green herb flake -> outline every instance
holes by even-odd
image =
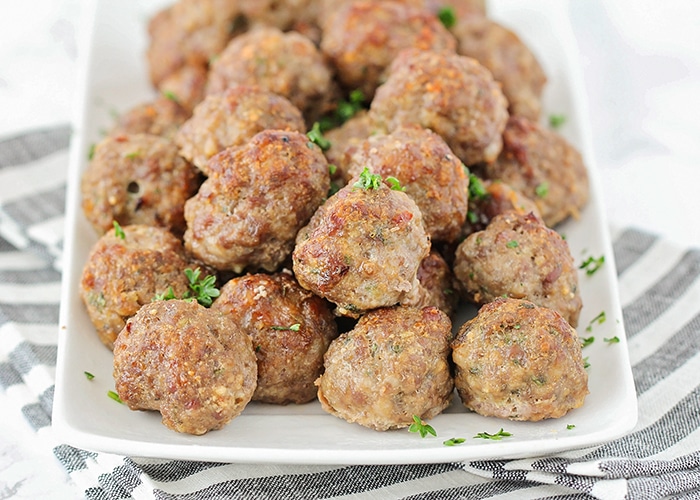
[[[390,176],[385,179],[385,180],[389,185],[392,190],[400,191],[405,192],[406,188],[401,186],[400,182],[396,177]]]
[[[606,316],[605,311],[601,311],[598,315],[591,320],[586,328],[587,333],[588,332],[592,332],[592,328],[595,323],[601,324],[605,322],[606,320]]]
[[[566,427],[567,430],[571,430],[575,428],[576,426],[573,424],[568,424]]]
[[[513,434],[505,431],[502,427],[497,433],[493,434],[486,432],[481,432],[477,434],[473,437],[474,439],[481,438],[479,439],[501,440],[505,437],[509,437]]]
[[[219,297],[220,293],[216,286],[216,277],[213,275],[206,276],[205,278],[201,278],[201,270],[199,267],[195,269],[185,269],[185,274],[187,277],[189,282],[188,284],[191,291],[192,295],[187,294],[183,299],[191,298],[195,300],[200,304],[206,307],[212,306],[213,298]]]
[[[547,182],[543,182],[538,185],[537,185],[535,189],[535,193],[539,198],[543,198],[547,196],[549,188],[549,183]]]
[[[381,186],[382,180],[381,176],[377,174],[372,174],[367,166],[365,167],[359,177],[359,180],[353,184],[353,188],[365,189],[366,190],[373,189],[377,189]]]
[[[108,397],[121,404],[124,404],[119,395],[114,391],[111,390],[107,392]]]
[[[588,360],[590,358],[586,357],[584,358],[583,359],[584,365],[584,369],[588,369],[590,366],[590,364]]]
[[[474,211],[470,210],[468,210],[467,215],[467,220],[472,224],[476,224],[478,221],[478,216]]]
[[[126,236],[125,233],[120,225],[117,221],[113,221],[113,225],[115,232],[115,236],[123,240],[125,240]]]
[[[488,194],[483,183],[481,179],[475,175],[469,172],[469,199],[482,199],[487,198]]]
[[[448,29],[454,27],[457,21],[457,17],[453,8],[449,6],[446,6],[439,9],[437,16],[441,23]]]
[[[139,150],[124,154],[124,157],[128,159],[135,159],[141,156],[141,152]]]
[[[515,240],[510,240],[506,245],[507,247],[512,249],[513,248],[517,248],[519,245],[517,241]]]
[[[94,374],[91,373],[87,371],[84,371],[85,377],[86,375],[87,380],[93,380],[95,378]]]
[[[153,300],[156,301],[163,301],[176,299],[173,288],[169,287],[167,291],[167,292],[160,294],[156,294]]]
[[[163,96],[172,101],[178,104],[180,104],[180,100],[174,92],[167,90],[163,92]]]
[[[331,181],[329,190],[327,196],[328,198],[332,196],[337,193],[340,189],[340,188],[336,182]]]
[[[300,330],[300,323],[296,323],[289,326],[279,326],[277,325],[269,327],[273,330],[286,331],[294,331],[296,332]]]
[[[591,336],[591,337],[582,338],[580,339],[581,341],[582,347],[585,347],[592,344],[595,340],[595,337]]]
[[[556,129],[557,129],[564,125],[564,124],[567,120],[566,116],[563,114],[553,114],[549,116],[549,124],[551,128]]]
[[[585,270],[586,274],[590,276],[599,270],[605,261],[605,257],[606,256],[602,255],[598,258],[594,258],[593,256],[589,256],[585,261],[583,261],[579,268]]]
[[[328,164],[329,174],[332,176],[336,174],[337,170],[337,166],[333,164]]]
[[[319,122],[315,122],[312,127],[312,128],[307,134],[307,136],[310,140],[312,142],[318,146],[324,151],[328,150],[331,146],[330,141],[326,139],[323,135],[320,124]]]
[[[608,343],[609,344],[615,344],[620,342],[620,341],[619,337],[615,336],[611,338],[604,338],[604,342]]]
[[[421,438],[425,438],[427,434],[430,434],[437,437],[437,434],[433,427],[425,423],[418,415],[413,415],[413,422],[409,428],[409,432],[418,433],[420,434]]]
[[[94,143],[92,143],[89,148],[88,155],[88,160],[92,160],[94,158],[94,154],[96,149],[96,144]]]
[[[465,442],[465,438],[451,438],[447,440],[442,443],[446,446],[453,446],[461,444]]]

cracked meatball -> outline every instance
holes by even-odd
[[[456,155],[467,165],[495,160],[501,150],[502,144],[501,136],[508,118],[507,103],[498,83],[494,81],[489,71],[473,59],[453,54],[428,51],[404,50],[396,58],[389,69],[387,81],[378,89],[370,108],[370,113],[377,126],[390,132],[402,125],[415,124],[430,129],[442,137]]]
[[[133,410],[158,410],[165,426],[178,432],[198,435],[221,428],[241,413],[252,397],[256,385],[257,367],[250,339],[234,322],[219,312],[207,309],[196,302],[176,300],[154,302],[144,305],[119,334],[114,346],[114,369],[115,389],[121,400]]]
[[[391,306],[398,303],[413,304],[417,300],[418,288],[417,272],[421,261],[430,251],[430,239],[424,229],[421,212],[415,202],[403,192],[390,189],[386,184],[379,182],[377,186],[368,188],[354,186],[352,182],[329,198],[312,217],[308,225],[299,231],[292,257],[294,273],[301,286],[338,305],[337,314],[357,317],[361,313],[374,308]]]
[[[129,317],[134,315],[142,305],[150,303],[158,294],[166,294],[171,287],[174,295],[179,297],[189,290],[188,280],[184,272],[190,263],[179,239],[163,228],[139,225],[123,226],[123,237],[114,230],[103,235],[92,248],[81,275],[80,296],[86,307],[89,316],[102,342],[112,350],[115,339]]]
[[[287,130],[305,133],[305,124],[300,111],[285,98],[256,86],[240,85],[233,85],[220,94],[210,95],[196,108],[193,115],[181,128],[175,139],[180,149],[180,154],[208,175],[207,162],[211,157],[228,147],[244,145],[256,134],[264,130]]]
[[[227,149],[211,158],[207,166],[211,174],[194,197],[187,201],[185,208],[187,227],[184,237],[185,246],[194,256],[219,270],[230,270],[240,274],[244,269],[274,271],[282,264],[292,251],[297,231],[306,224],[327,195],[330,184],[328,165],[320,149],[302,133],[276,130],[267,130],[257,134],[245,145]]]
[[[463,325],[452,344],[453,352],[452,357],[456,367],[455,385],[465,406],[481,415],[527,421],[537,421],[549,418],[558,418],[575,408],[581,407],[588,392],[588,378],[581,352],[581,343],[575,330],[556,312],[525,300],[509,299],[498,299],[481,308],[476,317]]]
[[[81,178],[82,208],[85,215],[97,232],[101,234],[111,229],[114,221],[122,225],[143,224],[168,228],[180,236],[185,231],[184,204],[199,188],[201,180],[196,169],[179,155],[175,144],[161,137],[147,134],[135,134],[106,138],[96,146],[93,156]]]
[[[258,363],[258,383],[252,400],[275,404],[305,403],[315,399],[317,391],[314,382],[323,371],[323,356],[332,340],[337,336],[337,326],[327,302],[299,286],[291,274],[282,272],[271,275],[254,274],[232,279],[222,287],[220,296],[214,303],[211,309],[223,312],[251,337]]]
[[[454,52],[456,48],[456,40],[434,15],[426,10],[397,2],[354,1],[341,6],[327,16],[324,22],[321,49],[335,67],[338,79],[348,89],[360,89],[369,100],[374,96],[376,88],[383,82],[385,71],[399,52],[403,49],[412,48],[419,50],[426,50]]]
[[[396,178],[409,196],[415,201],[421,211],[426,229],[432,241],[442,241],[451,242],[458,238],[467,213],[468,191],[469,180],[462,163],[452,152],[443,139],[432,131],[416,126],[400,126],[389,135],[375,134],[345,150],[348,178],[358,176],[366,166],[374,173],[384,177],[391,176]]]
[[[578,284],[578,275],[567,243],[559,234],[545,226],[538,218],[531,214],[524,215],[513,212],[508,212],[497,216],[491,221],[485,230],[473,233],[456,249],[454,272],[469,299],[481,305],[503,296],[529,300],[538,305],[548,307],[560,313],[572,326],[576,327],[582,304]]]
[[[503,134],[504,148],[497,160],[491,164],[483,166],[483,177],[494,180],[501,180],[535,202],[546,225],[552,227],[570,217],[577,218],[580,212],[587,203],[589,195],[589,183],[587,171],[580,153],[559,134],[523,117],[511,117]]]
[[[413,422],[413,414],[427,420],[441,413],[450,403],[453,385],[448,359],[451,336],[451,322],[445,314],[435,307],[418,308],[398,306],[370,311],[360,319],[354,329],[342,335],[332,342],[325,356],[325,373],[317,380],[319,400],[323,409],[334,416],[380,431],[409,427]]]

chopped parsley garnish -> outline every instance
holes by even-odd
[[[329,174],[332,176],[336,174],[337,170],[337,166],[333,164],[328,164]]]
[[[173,288],[169,287],[167,292],[166,292],[162,294],[158,294],[157,293],[153,300],[169,300],[176,299]]]
[[[595,337],[591,336],[592,337],[582,338],[581,339],[582,347],[585,347],[592,344],[595,341]]]
[[[588,332],[592,332],[592,328],[595,323],[601,324],[605,322],[606,320],[606,316],[605,311],[601,311],[598,315],[591,320],[586,328],[587,333]]]
[[[549,116],[549,123],[551,128],[557,129],[561,127],[566,121],[567,119],[565,115],[563,114],[553,114]]]
[[[269,327],[274,330],[287,331],[294,331],[296,332],[300,330],[300,323],[296,323],[289,326],[279,326],[276,325],[274,326]]]
[[[609,344],[613,344],[621,342],[620,341],[619,337],[615,336],[611,338],[604,338],[604,341]]]
[[[312,142],[318,146],[324,151],[328,150],[331,146],[330,141],[324,138],[320,123],[316,121],[313,125],[311,131],[307,132],[307,136],[310,140]]]
[[[485,188],[481,179],[470,172],[469,177],[469,197],[472,199],[484,199],[488,194]]]
[[[220,293],[216,286],[216,277],[213,275],[206,276],[204,279],[200,278],[201,270],[199,267],[195,269],[185,269],[185,275],[187,276],[192,294],[187,293],[185,298],[192,298],[205,307],[209,307],[213,301],[212,299],[218,297]]]
[[[341,100],[338,104],[337,111],[337,115],[341,123],[343,123],[353,117],[356,113],[362,109],[366,98],[361,90],[357,89],[350,92],[347,101]]]
[[[409,428],[409,432],[418,433],[420,434],[421,438],[425,438],[427,434],[430,434],[437,437],[437,434],[433,427],[425,423],[418,415],[413,415],[413,422]]]
[[[87,380],[93,380],[95,378],[94,374],[91,373],[87,371],[84,371],[85,377],[86,375]]]
[[[115,232],[115,236],[123,240],[125,240],[126,236],[125,233],[120,225],[117,221],[113,221],[113,225]]]
[[[594,258],[593,256],[589,256],[579,267],[579,269],[584,269],[587,275],[592,275],[599,270],[602,265],[603,265],[605,261],[605,257],[606,256],[602,255],[598,258]]]
[[[517,248],[519,245],[519,243],[515,240],[511,240],[505,245],[509,248]]]
[[[92,143],[89,148],[88,155],[88,160],[92,160],[93,159],[96,147],[96,144]]]
[[[330,197],[337,193],[340,189],[340,188],[336,182],[331,181],[327,197]]]
[[[549,183],[545,181],[536,186],[535,190],[535,194],[540,198],[543,198],[547,196],[549,187]]]
[[[566,427],[567,430],[571,430],[575,428],[576,426],[573,424],[568,424]]]
[[[467,220],[472,224],[476,224],[478,221],[478,216],[474,211],[470,210],[468,210],[467,215]]]
[[[445,28],[451,28],[455,26],[457,19],[455,12],[453,8],[449,6],[446,6],[439,9],[437,16]]]
[[[140,151],[135,151],[133,152],[124,154],[124,157],[128,159],[135,159],[142,155]]]
[[[179,104],[180,102],[179,98],[177,96],[174,92],[167,90],[163,92],[163,96],[172,101]]]
[[[377,189],[381,186],[382,180],[381,176],[377,174],[372,174],[367,166],[365,167],[359,177],[359,180],[353,184],[353,188],[367,189]]]
[[[504,437],[509,437],[513,435],[510,433],[505,431],[502,427],[496,434],[492,434],[485,432],[481,432],[475,435],[473,439],[482,438],[480,439],[500,440]]]
[[[119,395],[114,391],[111,390],[107,392],[108,397],[121,404],[124,404]]]
[[[442,443],[446,446],[453,446],[461,444],[465,442],[465,438],[451,438],[447,440]]]
[[[583,359],[584,365],[584,369],[586,369],[590,367],[590,364],[588,360],[590,358],[586,357],[584,358]]]
[[[389,185],[392,190],[395,190],[404,192],[406,188],[402,186],[401,186],[400,182],[396,177],[390,176],[385,179],[385,180]]]

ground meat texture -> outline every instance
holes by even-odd
[[[140,224],[165,227],[177,234],[182,234],[185,228],[184,211],[184,202],[197,191],[201,182],[198,172],[191,164],[178,155],[178,150],[174,143],[164,138],[147,134],[136,134],[106,138],[96,146],[91,160],[82,176],[81,182],[82,206],[85,215],[97,232],[101,234],[111,229],[115,220],[121,225]]]
[[[443,137],[454,153],[467,165],[495,160],[501,150],[502,144],[501,136],[508,118],[507,103],[498,83],[494,81],[489,71],[473,59],[453,54],[425,51],[407,50],[401,52],[391,65],[387,81],[379,88],[370,108],[370,113],[379,127],[391,131],[402,125],[415,124],[432,130]]]
[[[232,279],[222,287],[220,296],[214,303],[211,309],[223,312],[251,337],[258,363],[258,380],[253,400],[274,404],[305,403],[315,399],[317,391],[314,382],[323,370],[323,357],[330,343],[337,335],[337,328],[333,314],[327,302],[299,286],[291,274],[283,272],[271,275],[254,274]]]
[[[208,94],[221,92],[233,84],[257,85],[266,90],[285,97],[300,109],[310,123],[328,109],[327,96],[332,95],[333,89],[332,74],[321,53],[309,39],[295,32],[284,33],[277,28],[269,27],[258,27],[232,40],[221,54],[212,64],[207,89]]]
[[[292,255],[294,273],[301,286],[337,304],[336,314],[356,316],[367,310],[401,303],[411,305],[417,300],[418,288],[417,272],[421,261],[429,252],[430,240],[424,228],[421,213],[415,202],[403,192],[390,189],[385,183],[374,189],[356,188],[353,180],[324,203],[297,236],[296,246]]]
[[[469,180],[462,163],[454,154],[440,136],[431,131],[414,125],[397,127],[390,135],[377,134],[369,137],[346,152],[346,156],[350,156],[347,166],[349,178],[358,176],[365,167],[385,178],[391,176],[397,179],[408,195],[412,197],[421,210],[426,230],[433,241],[453,241],[458,238],[467,213],[468,191]]]
[[[197,65],[184,65],[170,74],[160,82],[158,88],[162,94],[168,96],[179,104],[186,110],[188,114],[187,119],[191,116],[195,107],[205,98],[205,87],[207,79],[207,68]]]
[[[445,9],[449,8],[454,12],[457,22],[469,16],[486,16],[486,11],[485,0],[422,0],[422,2],[427,9],[436,15]]]
[[[538,218],[531,214],[524,215],[513,212],[508,212],[495,217],[485,230],[471,234],[456,250],[454,272],[470,300],[482,305],[502,296],[529,300],[540,306],[548,307],[558,312],[573,326],[577,325],[582,302],[578,288],[578,275],[567,243],[559,234],[545,226]]]
[[[358,144],[376,132],[367,112],[363,110],[357,113],[339,127],[330,130],[324,134],[325,139],[329,141],[330,147],[324,153],[329,163],[337,166],[331,178],[339,188],[346,184],[346,180],[351,176],[347,173],[352,150],[350,148]]]
[[[291,28],[300,23],[307,25],[312,25],[316,23],[320,1],[314,0],[239,0],[240,9],[251,24],[259,24],[276,27],[282,30],[286,30]]]
[[[118,334],[124,326],[127,319],[134,315],[142,305],[150,303],[157,294],[166,294],[171,287],[174,295],[180,297],[188,290],[188,281],[184,271],[191,266],[179,239],[165,229],[141,225],[123,226],[124,238],[119,237],[114,230],[103,235],[92,248],[82,272],[80,287],[80,296],[102,342],[111,349]]]
[[[502,84],[502,90],[508,101],[510,114],[522,116],[534,121],[538,121],[540,114],[542,92],[547,79],[545,73],[534,55],[515,33],[493,21],[481,16],[463,16],[453,30],[458,40],[458,52],[463,55],[474,58],[491,71],[494,78]]]
[[[459,297],[457,289],[456,279],[451,269],[443,257],[436,251],[431,251],[429,255],[422,260],[417,275],[420,285],[421,290],[420,299],[414,306],[418,307],[435,306],[445,313],[447,316],[452,317],[458,305]]]
[[[546,225],[552,227],[570,217],[578,218],[580,211],[587,204],[589,196],[589,181],[586,167],[580,153],[559,134],[522,117],[511,117],[503,135],[504,149],[495,163],[483,166],[483,175],[487,178],[504,182],[535,202]]]
[[[114,126],[108,134],[113,137],[124,135],[146,134],[160,136],[171,141],[179,128],[190,116],[189,112],[174,100],[164,96],[160,96],[152,101],[144,103],[135,107],[118,117]]]
[[[297,231],[306,224],[328,193],[330,182],[327,162],[320,149],[308,140],[304,134],[277,130],[267,130],[256,134],[246,145],[226,149],[212,158],[208,165],[211,175],[204,183],[197,194],[186,203],[185,214],[188,226],[184,238],[186,248],[200,260],[220,270],[229,270],[239,273],[245,269],[274,271],[291,253]]]
[[[575,408],[581,407],[588,392],[588,378],[582,357],[580,340],[575,330],[556,312],[524,300],[510,299],[498,299],[481,308],[477,316],[463,325],[453,343],[453,360],[456,367],[455,385],[465,406],[481,415],[527,421],[537,421],[549,418],[558,418]]]
[[[319,400],[323,409],[329,413],[350,422],[381,431],[409,427],[413,422],[413,414],[425,420],[435,417],[449,405],[453,388],[453,382],[448,361],[450,341],[452,337],[450,319],[436,307],[417,308],[399,306],[375,310],[364,315],[353,329],[334,340],[325,356],[325,373],[317,380]]]
[[[510,211],[514,211],[522,215],[531,213],[540,218],[540,212],[535,202],[521,194],[503,182],[476,179],[471,176],[469,207],[466,220],[462,230],[462,236],[466,237],[474,232],[484,230],[492,219],[498,215]],[[475,185],[481,186],[474,190]]]
[[[256,384],[257,367],[250,339],[236,324],[224,315],[193,302],[179,300],[159,301],[144,305],[134,317],[129,320],[114,345],[114,369],[115,389],[121,400],[133,410],[156,410],[161,413],[163,425],[175,431],[197,435],[221,428],[241,413],[252,397]]]
[[[420,50],[448,51],[453,53],[456,49],[456,43],[454,38],[433,14],[426,10],[417,8],[398,2],[388,2],[358,1],[343,5],[325,20],[321,49],[329,58],[336,69],[339,80],[347,89],[361,89],[366,97],[371,99],[376,89],[383,82],[385,70],[402,49],[413,48]]]
[[[183,125],[175,139],[180,148],[180,154],[208,175],[207,163],[210,158],[228,147],[244,145],[260,131],[272,129],[305,132],[306,128],[301,112],[287,99],[256,86],[242,85],[234,85],[222,93],[207,96],[203,102],[195,108],[193,116]]]

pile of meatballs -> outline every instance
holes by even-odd
[[[415,417],[430,420],[450,405],[455,388],[466,408],[485,416],[532,421],[559,417],[584,404],[588,382],[576,327],[582,305],[576,268],[566,242],[552,227],[582,211],[588,199],[588,177],[580,153],[542,120],[540,100],[547,79],[534,55],[511,30],[489,19],[482,0],[180,0],[155,14],[149,21],[148,69],[157,97],[124,113],[93,151],[81,183],[83,213],[100,236],[83,269],[80,294],[101,342],[114,353],[115,391],[132,410],[159,410],[164,425],[178,432],[201,434],[225,426],[252,401],[268,404],[303,404],[317,399],[325,411],[344,420],[381,431],[411,426]],[[461,326],[451,324],[461,301],[480,305],[478,314]],[[202,284],[193,274],[217,284],[199,301]]]

